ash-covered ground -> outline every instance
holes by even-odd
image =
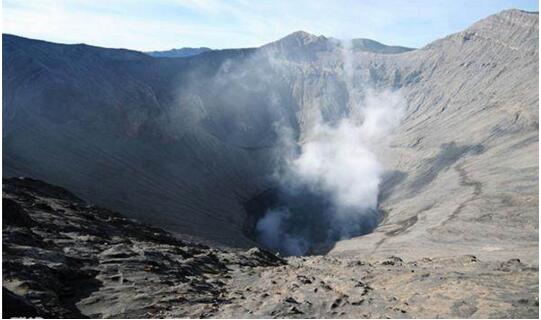
[[[407,318],[445,317],[538,318],[538,267],[523,263],[518,259],[486,262],[471,255],[442,258],[425,257],[416,261],[408,261],[396,256],[380,259],[361,257],[319,256],[294,257],[283,259],[263,250],[255,248],[245,251],[223,250],[181,240],[160,229],[144,225],[114,212],[87,204],[66,190],[37,180],[13,178],[3,180],[3,317],[78,317],[151,318],[159,317],[280,318],[286,317]]]

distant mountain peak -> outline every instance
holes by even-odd
[[[294,43],[298,45],[303,45],[317,41],[323,39],[327,39],[323,36],[317,36],[301,30],[292,33],[284,37],[277,41],[278,42],[290,43]]]
[[[431,49],[445,45],[450,46],[454,46],[456,42],[463,43],[467,43],[490,42],[508,50],[517,50],[534,53],[538,51],[538,37],[532,37],[531,34],[538,34],[539,26],[539,13],[515,9],[509,9],[489,16],[480,20],[464,30],[435,41],[425,46],[424,49]]]
[[[494,27],[495,24],[500,24],[504,23],[516,25],[520,27],[530,27],[538,23],[538,12],[534,12],[516,9],[508,9],[500,12],[489,16],[473,24],[469,29],[478,29],[482,28],[485,29]]]
[[[351,46],[354,51],[361,51],[379,53],[387,54],[400,53],[410,51],[415,49],[413,48],[399,46],[387,45],[374,40],[363,38],[357,38],[351,40]]]
[[[302,30],[300,30],[293,32],[285,37],[288,38],[286,37],[298,38],[308,39],[311,38],[317,38],[317,36]]]
[[[504,10],[497,14],[498,15],[507,15],[518,14],[533,15],[537,15],[540,13],[537,11],[530,11],[513,8],[512,9]]]
[[[154,57],[166,57],[171,58],[188,57],[197,55],[204,52],[211,51],[213,50],[211,48],[205,47],[194,48],[190,47],[182,47],[184,48],[176,49],[174,48],[169,50],[161,51],[156,51],[144,52],[147,54]]]

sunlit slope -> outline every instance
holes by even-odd
[[[384,66],[390,76],[403,91],[408,101],[408,111],[401,127],[393,138],[391,151],[381,157],[393,171],[384,185],[381,205],[387,213],[386,219],[376,232],[366,237],[339,244],[334,251],[351,250],[356,252],[388,254],[398,252],[419,256],[469,252],[486,257],[516,255],[524,259],[537,259],[538,237],[538,98],[538,14],[511,10],[484,19],[466,30],[437,41],[421,49],[391,58],[382,57],[377,63]]]

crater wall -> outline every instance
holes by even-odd
[[[407,108],[400,126],[389,138],[391,148],[374,149],[385,166],[378,207],[385,215],[381,224],[370,235],[338,242],[329,250],[332,255],[388,255],[399,251],[404,258],[468,253],[487,257],[517,257],[537,261],[538,223],[538,14],[511,10],[484,19],[464,31],[439,40],[420,49],[395,53],[356,51],[345,62],[342,45],[335,40],[299,32],[260,48],[212,51],[187,58],[153,58],[137,52],[80,45],[60,45],[3,34],[3,168],[5,176],[29,176],[68,188],[84,199],[166,228],[184,237],[226,246],[249,247],[255,244],[246,234],[246,201],[272,187],[271,179],[282,151],[277,126],[286,126],[300,146],[305,142],[318,114],[331,124],[352,112],[350,100],[364,97],[369,90],[400,90]]]

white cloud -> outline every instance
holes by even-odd
[[[299,0],[295,1],[247,0],[220,1],[216,0],[113,0],[109,1],[61,0],[54,1],[36,0],[19,1],[5,0],[3,4],[3,32],[63,42],[83,42],[102,46],[123,47],[142,50],[161,49],[183,46],[209,46],[217,48],[244,47],[258,46],[277,39],[297,30],[341,38],[366,37],[391,44],[418,46],[452,32],[461,30],[476,20],[503,9],[514,6],[537,10],[537,2],[528,0],[519,1],[499,0],[479,0],[472,4],[468,1],[440,1],[416,0],[407,2],[396,0],[379,1],[373,0],[356,1],[352,0],[324,1]]]

